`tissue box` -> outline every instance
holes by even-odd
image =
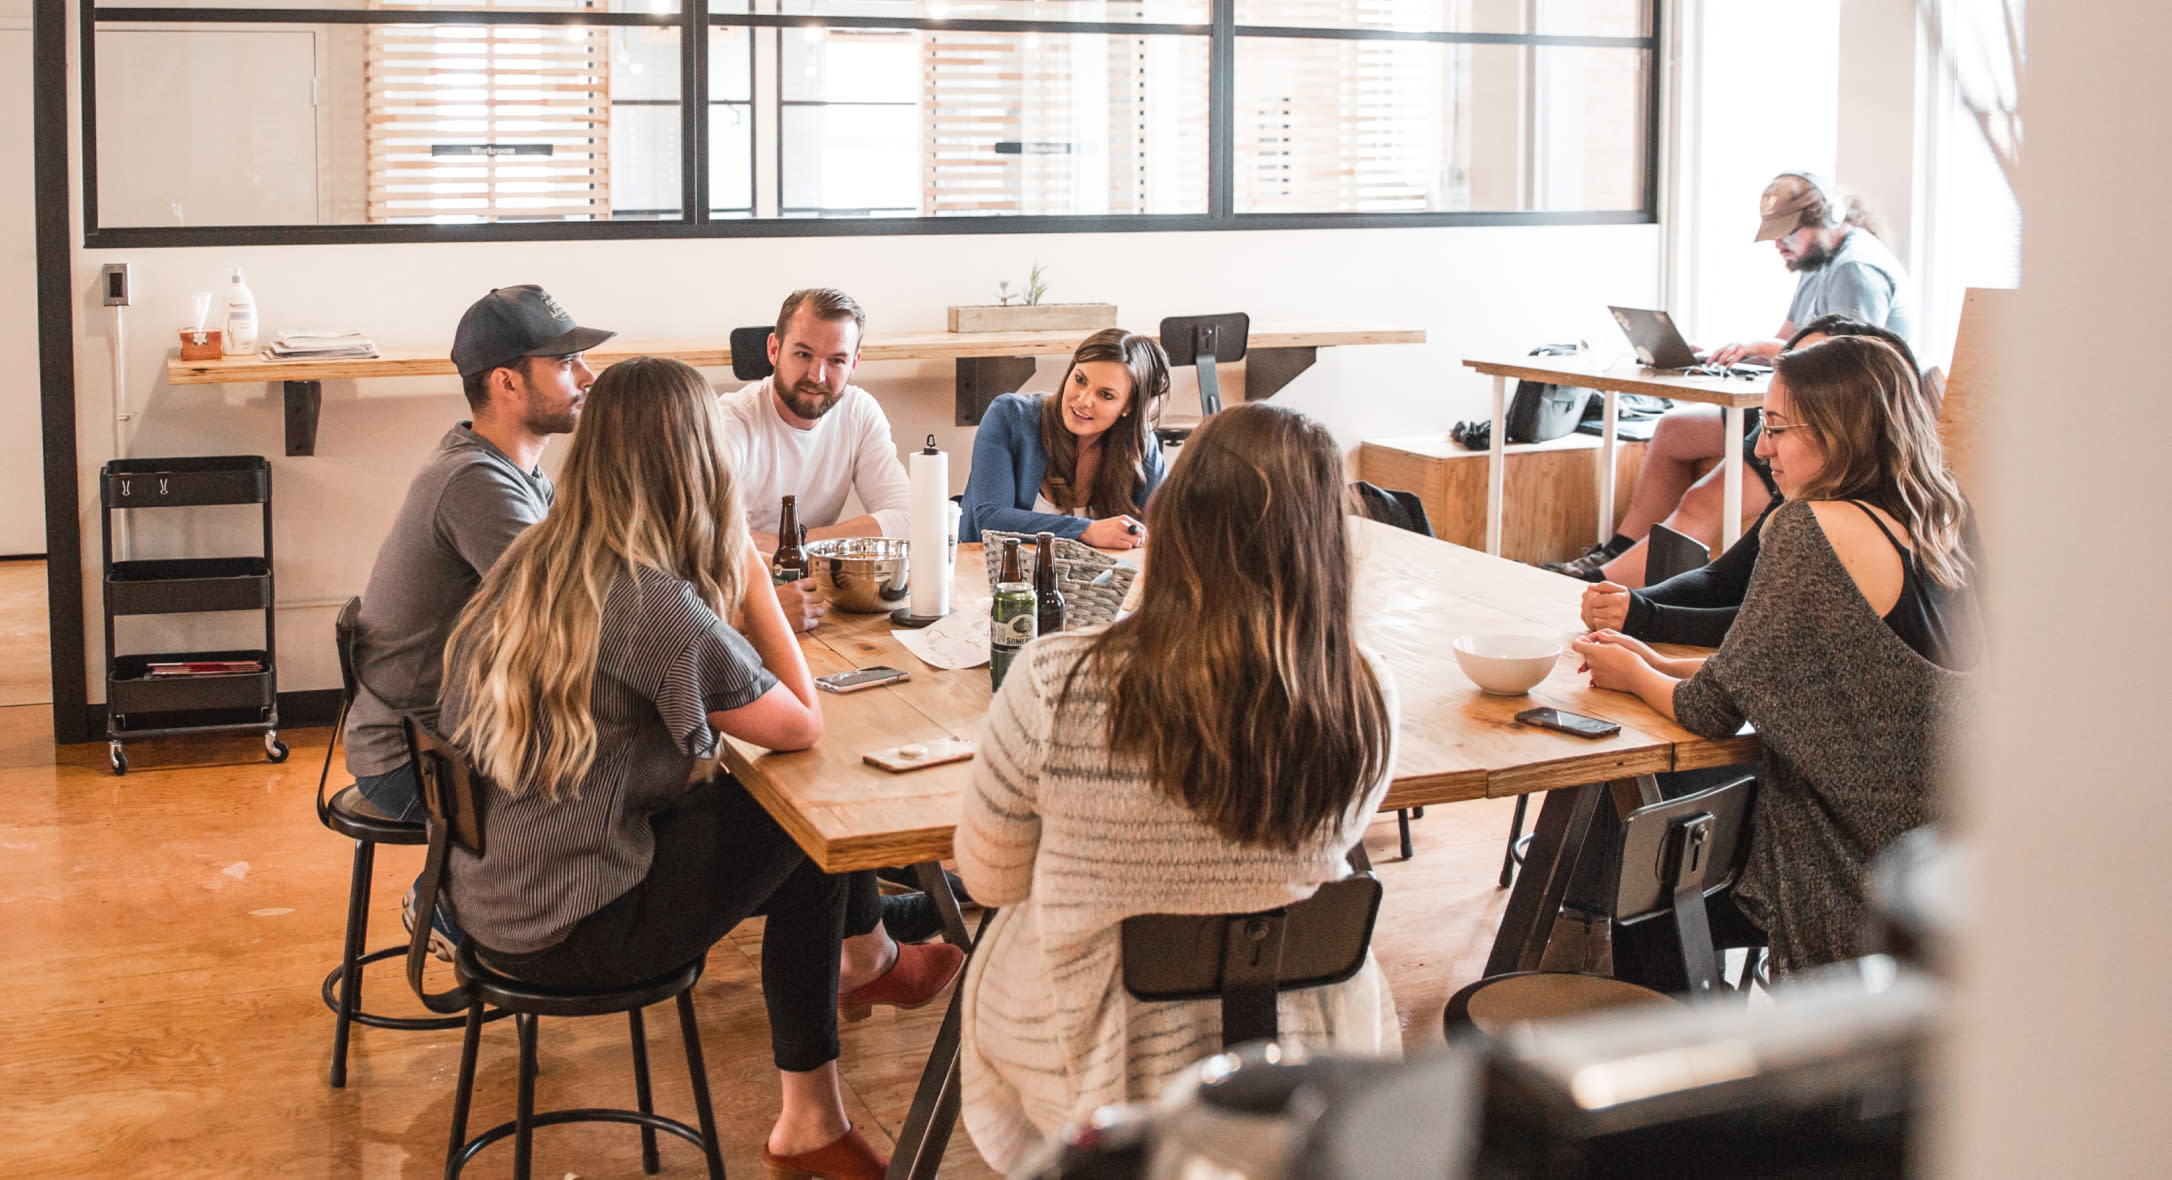
[[[180,359],[186,361],[211,360],[221,359],[223,352],[222,329],[210,328],[200,329],[179,329],[180,345]]]

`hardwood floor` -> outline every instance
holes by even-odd
[[[50,703],[51,694],[45,562],[41,559],[0,560],[0,707]]]
[[[148,741],[130,749],[135,768],[123,779],[107,773],[102,743],[54,749],[47,707],[0,707],[0,946],[6,947],[10,994],[0,1016],[0,1175],[27,1176],[438,1176],[447,1133],[460,1034],[355,1030],[347,1089],[325,1085],[333,1023],[317,992],[339,953],[352,846],[317,826],[311,801],[329,730],[282,731],[294,754],[284,766],[266,765],[254,737]],[[1417,858],[1397,862],[1392,816],[1374,826],[1367,843],[1388,891],[1374,946],[1390,977],[1412,1051],[1437,1044],[1445,996],[1478,973],[1507,896],[1494,888],[1510,800],[1432,808],[1416,825]],[[764,1175],[757,1153],[778,1102],[758,985],[759,921],[718,947],[696,995],[728,1171],[740,1177]],[[845,1026],[843,1067],[852,1117],[884,1144],[901,1124],[942,1006]],[[625,1021],[617,1018],[544,1022],[538,1106],[628,1105],[633,1091]],[[539,1131],[537,1176],[638,1177],[638,1136],[623,1126]],[[472,1129],[511,1117],[515,1069],[512,1028],[503,1022],[485,1028]],[[663,1007],[647,1023],[658,1110],[693,1119],[675,1021]],[[397,903],[420,866],[417,853],[397,848],[379,855],[370,922],[375,947],[402,938]],[[419,1012],[395,964],[386,963],[367,977],[364,1000],[388,1012]],[[947,1177],[991,1176],[960,1131],[942,1173]],[[699,1176],[699,1153],[668,1137],[662,1149],[666,1175]],[[490,1148],[469,1175],[509,1175],[510,1148]]]

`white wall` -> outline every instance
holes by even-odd
[[[0,555],[45,552],[37,354],[32,176],[31,48],[27,0],[0,0]]]
[[[583,321],[649,338],[721,337],[732,327],[769,321],[785,292],[811,283],[844,287],[870,310],[872,331],[939,330],[947,304],[988,301],[999,278],[1019,279],[1035,259],[1049,265],[1053,298],[1114,300],[1125,324],[1151,330],[1162,315],[1245,309],[1259,327],[1422,327],[1428,345],[1329,349],[1279,399],[1322,418],[1349,447],[1365,437],[1439,431],[1484,411],[1487,386],[1456,363],[1466,355],[1516,353],[1543,339],[1612,339],[1607,302],[1650,305],[1657,299],[1658,227],[1364,230],[1194,234],[907,237],[78,251],[76,256],[78,401],[86,584],[95,593],[99,546],[96,469],[110,454],[112,388],[106,316],[95,295],[100,263],[132,262],[138,295],[128,323],[127,386],[137,414],[134,455],[259,453],[273,460],[281,600],[281,688],[290,691],[334,686],[329,623],[338,602],[359,591],[411,473],[464,406],[454,378],[327,383],[316,456],[284,459],[280,387],[167,386],[162,371],[193,291],[221,289],[229,266],[245,265],[266,329],[350,324],[391,348],[446,347],[462,309],[491,286],[533,281],[548,287]],[[934,432],[953,453],[970,450],[969,432],[954,428],[951,368],[947,363],[866,365],[860,380],[883,400],[901,441]],[[137,535],[139,557],[215,552],[254,536],[246,509],[146,520]],[[252,624],[247,620],[136,620],[120,642],[138,650],[152,642],[243,643]],[[101,616],[95,596],[84,604],[92,699],[102,696]],[[1035,385],[1050,388],[1056,377],[1046,361]]]
[[[1993,581],[1995,686],[1977,742],[1979,768],[1959,800],[1962,822],[1978,850],[1971,936],[1962,947],[1953,1054],[1942,1074],[1949,1101],[1935,1172],[1956,1177],[2162,1177],[2172,1156],[2172,1010],[2165,999],[2172,958],[2162,931],[2172,899],[2172,789],[2168,789],[2165,667],[2172,664],[2172,634],[2163,623],[2169,564],[2156,540],[2172,504],[2161,470],[2172,423],[2172,383],[2161,366],[2121,366],[2115,379],[2086,378],[2088,420],[2049,421],[2031,396],[2077,388],[2076,358],[2129,356],[2164,335],[2172,244],[2145,216],[2172,177],[2172,160],[2136,146],[2159,142],[2172,88],[2161,47],[2172,42],[2172,7],[2159,0],[2104,0],[2090,5],[2030,4],[2027,75],[2021,87],[2025,281],[1994,415],[1993,496],[1986,513],[1989,553],[2009,555]]]
[[[1779,260],[1771,243],[1754,243],[1760,192],[1783,169],[1806,168],[1832,174],[1838,148],[1837,78],[1842,0],[1804,0],[1780,5],[1767,0],[1693,0],[1678,10],[1681,21],[1694,22],[1690,55],[1681,65],[1697,75],[1686,82],[1698,98],[1685,130],[1684,149],[1696,153],[1685,183],[1677,254],[1682,273],[1673,309],[1690,341],[1702,346],[1772,335],[1785,319],[1796,278]]]

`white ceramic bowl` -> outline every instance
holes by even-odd
[[[1454,655],[1463,672],[1485,692],[1498,695],[1522,695],[1550,676],[1562,649],[1554,640],[1527,635],[1507,634],[1483,634],[1457,638],[1453,644]]]

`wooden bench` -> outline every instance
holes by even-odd
[[[1540,444],[1510,444],[1505,447],[1505,503],[1501,557],[1530,562],[1566,560],[1585,551],[1596,533],[1598,506],[1595,493],[1601,441],[1597,436],[1575,433]],[[1485,548],[1488,452],[1467,450],[1440,434],[1363,441],[1359,451],[1358,477],[1385,488],[1417,493],[1439,538],[1474,549]],[[1617,524],[1627,509],[1648,443],[1622,440],[1617,447]]]

